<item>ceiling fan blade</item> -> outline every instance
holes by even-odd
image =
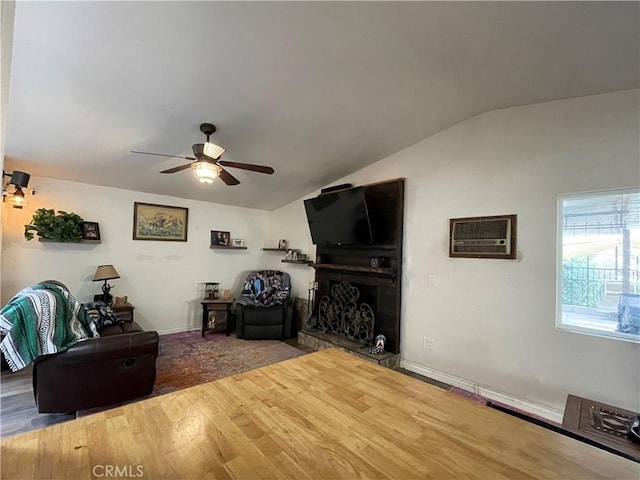
[[[230,186],[237,185],[241,182],[225,170],[221,167],[220,166],[219,175],[220,179],[226,184]]]
[[[192,165],[192,162],[183,165],[164,170],[159,173],[167,174],[174,173],[184,170],[188,168]]]
[[[143,154],[166,157],[177,158],[192,160],[195,160],[195,158],[191,157],[182,156],[178,156],[165,154],[161,154],[148,152],[134,151],[130,151],[131,153],[142,154]]]
[[[244,163],[232,162],[228,161],[218,160],[217,164],[229,167],[236,168],[253,171],[255,172],[267,174],[273,174],[274,170],[272,167],[252,164]]]

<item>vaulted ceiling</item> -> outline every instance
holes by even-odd
[[[496,109],[639,87],[639,2],[353,2],[18,2],[15,16],[5,160],[6,166],[38,175],[180,197],[271,210],[474,115]],[[211,141],[226,148],[223,160],[271,165],[275,170],[274,176],[228,169],[242,184],[228,187],[218,180],[210,185],[199,184],[189,170],[167,176],[158,172],[186,161],[129,153],[136,150],[191,156],[191,145],[205,140],[198,127],[201,122],[213,122],[218,128]]]

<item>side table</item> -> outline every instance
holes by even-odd
[[[565,406],[562,427],[582,438],[586,439],[588,443],[603,446],[610,451],[612,450],[635,461],[640,463],[640,445],[632,441],[628,434],[629,425],[638,417],[638,413],[588,399],[569,394]]]
[[[229,336],[232,330],[232,317],[231,308],[235,300],[233,297],[228,299],[204,299],[201,303],[203,311],[201,336],[204,337],[205,333],[208,329],[208,315],[209,311],[226,311],[226,321],[225,332],[226,336]]]
[[[117,314],[120,319],[125,322],[134,322],[134,311],[135,307],[131,304],[127,303],[126,304],[114,305],[111,306],[112,311]]]

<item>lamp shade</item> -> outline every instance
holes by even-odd
[[[112,265],[101,265],[97,267],[96,272],[94,276],[93,281],[99,281],[120,278],[120,276],[116,270]]]
[[[209,162],[203,161],[195,162],[191,165],[193,172],[195,176],[200,182],[205,183],[212,183],[215,178],[219,175],[219,167],[216,165]]]
[[[205,142],[203,149],[203,154],[215,160],[219,159],[226,150],[224,148],[209,142]]]
[[[31,175],[24,172],[18,171],[14,171],[11,176],[9,183],[18,187],[22,187],[26,188],[28,185],[28,183]]]

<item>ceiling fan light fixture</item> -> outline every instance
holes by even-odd
[[[206,161],[199,161],[191,164],[194,175],[200,182],[205,183],[212,183],[219,174],[219,167],[216,165]]]
[[[215,160],[221,157],[226,150],[225,148],[219,146],[209,142],[205,142],[203,149],[203,154]]]

